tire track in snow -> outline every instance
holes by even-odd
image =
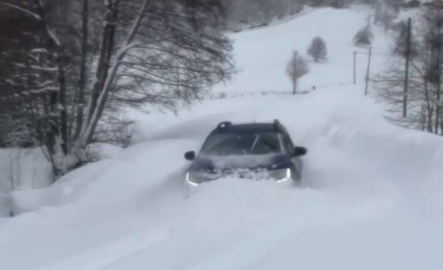
[[[61,260],[53,264],[37,268],[36,270],[57,270],[61,269],[66,270],[76,270],[80,269],[85,270],[96,270],[103,269],[122,259],[148,247],[148,246],[166,239],[170,236],[170,233],[166,231],[159,231],[154,234],[143,231],[132,234],[110,243],[98,247],[92,248],[84,252],[67,259]]]

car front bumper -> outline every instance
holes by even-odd
[[[190,171],[186,172],[185,177],[186,183],[192,186],[198,186],[203,183],[208,182],[214,181],[226,177],[231,177],[243,179],[264,180],[268,180],[270,179],[275,181],[278,183],[285,182],[291,180],[293,172],[290,168],[282,168],[284,169],[270,170],[265,170],[255,171],[247,169],[236,170],[232,170],[228,172],[212,172],[194,171]]]

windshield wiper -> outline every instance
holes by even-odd
[[[260,135],[256,135],[256,137],[251,147],[251,149],[252,151],[255,147],[260,137]]]

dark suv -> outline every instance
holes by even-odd
[[[225,176],[235,176],[241,178],[266,179],[274,179],[278,182],[291,180],[299,183],[302,176],[302,161],[300,157],[307,153],[307,149],[303,147],[295,147],[287,131],[277,119],[272,123],[261,123],[241,124],[235,125],[230,122],[223,122],[218,125],[216,129],[211,132],[205,141],[199,154],[198,155],[193,151],[185,153],[186,160],[193,161],[186,173],[186,181],[191,185],[196,186],[204,182],[212,181]]]

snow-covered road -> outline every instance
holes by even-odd
[[[26,270],[30,269],[47,270],[149,269],[174,270],[225,269],[236,270],[279,269],[383,269],[390,270],[443,269],[443,225],[443,138],[396,127],[384,120],[382,108],[370,98],[364,97],[360,84],[355,86],[329,86],[304,95],[261,95],[205,101],[178,116],[162,115],[140,116],[138,143],[107,160],[87,166],[71,173],[49,188],[35,191],[24,191],[15,194],[20,208],[34,211],[20,215],[13,219],[0,219],[0,269]],[[304,158],[305,173],[301,189],[272,182],[235,179],[224,179],[191,189],[184,184],[182,171],[188,164],[182,156],[185,151],[198,150],[207,133],[221,121],[228,120],[235,122],[270,121],[277,118],[287,127],[295,143],[307,147],[310,153]],[[284,73],[284,64],[277,66],[294,47],[304,47],[312,37],[293,36],[293,45],[274,50],[274,56],[262,51],[262,60],[252,56],[263,47],[258,46],[247,55],[249,44],[287,44],[288,31],[298,32],[309,24],[311,35],[320,35],[328,25],[343,27],[342,40],[330,41],[330,62],[318,67],[313,67],[312,72],[302,85],[309,85],[314,81],[333,85],[347,74],[347,49],[340,51],[349,38],[364,22],[364,15],[353,11],[327,9],[312,12],[289,23],[238,35],[236,46],[240,66],[246,71],[222,91],[230,92],[249,84],[254,90],[268,87],[289,88]],[[247,65],[269,60],[276,67],[270,72],[247,71]],[[323,17],[336,18],[334,22],[318,20]]]

